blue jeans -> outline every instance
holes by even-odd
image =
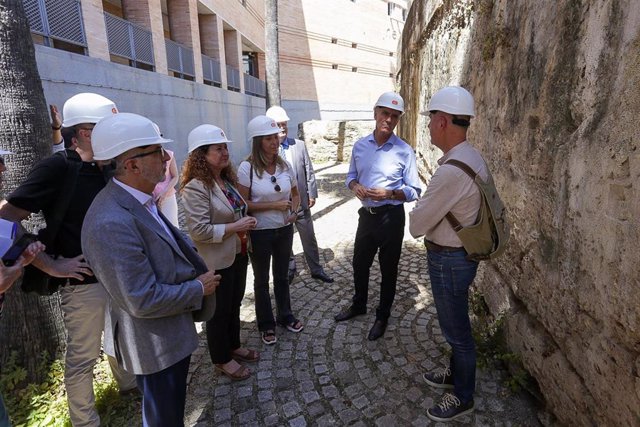
[[[429,274],[440,327],[445,338],[451,347],[452,351],[450,366],[453,378],[455,395],[465,404],[472,400],[475,389],[476,351],[469,317],[468,290],[474,279],[479,263],[465,260],[466,253],[464,250],[449,252],[437,252],[428,250],[427,254]]]
[[[290,323],[294,318],[291,308],[288,275],[288,264],[292,246],[293,234],[293,228],[291,224],[284,227],[273,229],[254,230],[250,232],[252,251],[249,253],[254,274],[254,289],[256,314],[259,331],[273,330],[277,324],[273,314],[269,289],[269,269],[271,264],[274,286],[274,291],[277,313],[277,322],[282,323]]]

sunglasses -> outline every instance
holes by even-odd
[[[276,192],[280,192],[281,191],[281,187],[276,183],[277,180],[275,176],[271,176],[271,183],[276,184],[274,185],[274,189]]]

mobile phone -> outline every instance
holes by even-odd
[[[2,257],[2,260],[5,266],[10,266],[14,265],[16,261],[24,251],[29,245],[37,240],[37,236],[33,234],[29,233],[25,233],[17,239]]]

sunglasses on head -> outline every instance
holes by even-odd
[[[274,189],[276,192],[280,192],[281,191],[281,187],[276,183],[277,180],[275,176],[271,176],[270,181],[271,179],[271,183],[276,184],[274,185]]]

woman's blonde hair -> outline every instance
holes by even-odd
[[[182,190],[191,180],[196,179],[200,180],[207,188],[213,188],[214,182],[214,176],[206,159],[207,152],[213,144],[198,147],[190,153],[183,165],[181,177],[180,190]],[[221,170],[221,179],[228,181],[232,186],[237,186],[237,176],[234,167],[230,164]]]
[[[262,174],[266,168],[269,164],[262,150],[261,144],[262,140],[265,136],[254,136],[252,142],[252,149],[251,154],[246,160],[252,165],[255,170],[258,177],[262,179]],[[289,168],[287,163],[282,157],[278,155],[276,159],[276,165],[280,167],[282,170],[286,170]]]

